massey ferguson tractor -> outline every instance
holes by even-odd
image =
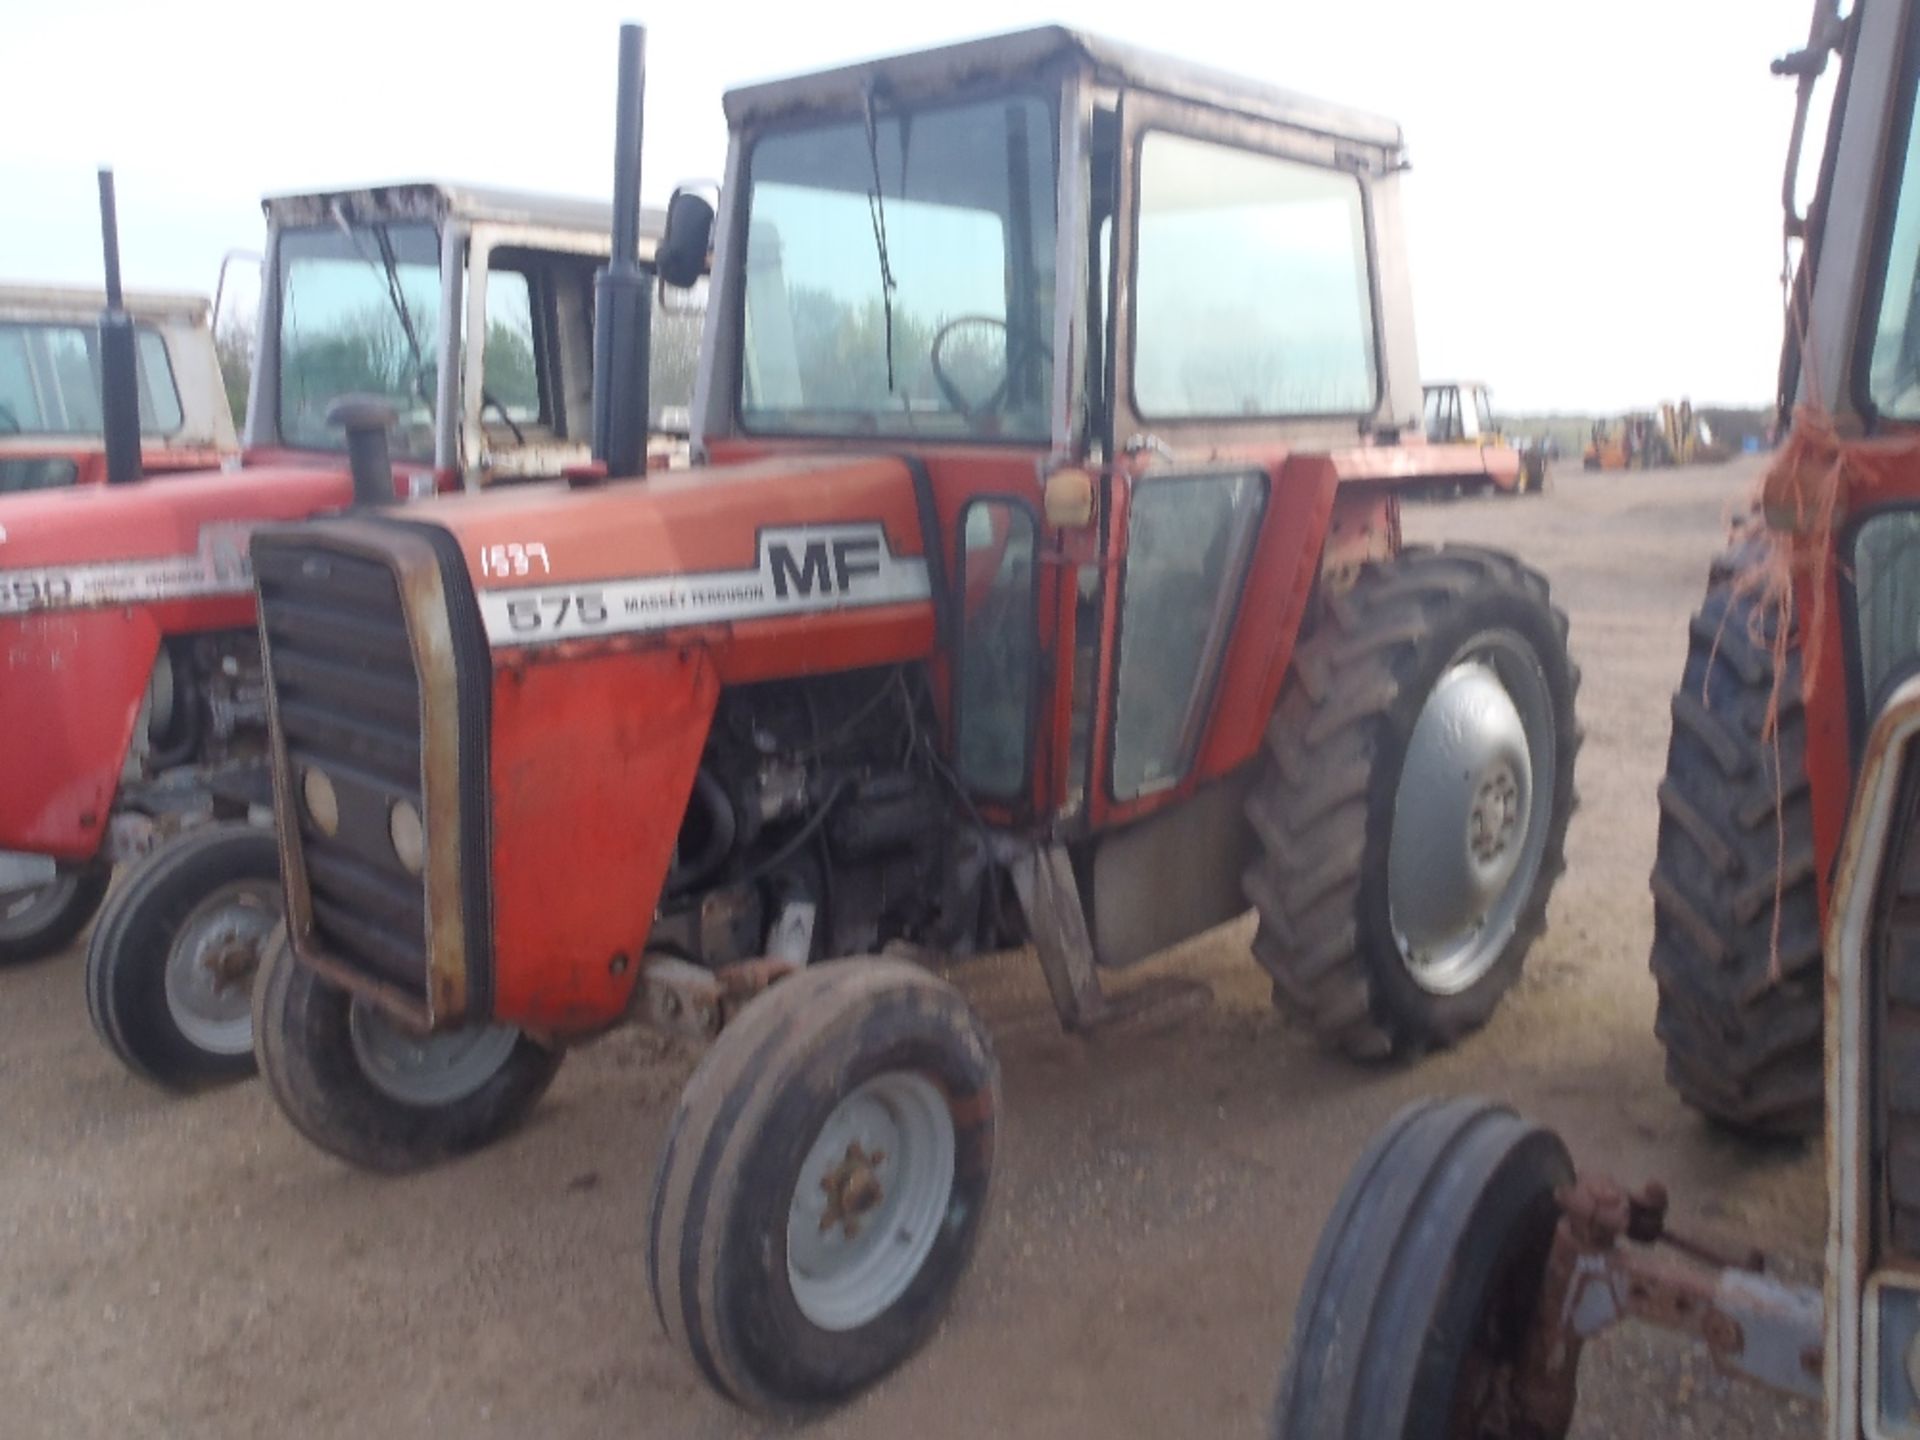
[[[1417,1436],[1556,1440],[1570,1430],[1582,1345],[1624,1320],[1694,1336],[1723,1370],[1823,1404],[1828,1440],[1893,1440],[1920,1435],[1920,442],[1920,10],[1913,0],[1819,0],[1809,46],[1776,67],[1799,78],[1801,101],[1789,166],[1789,235],[1801,244],[1780,392],[1791,433],[1764,483],[1761,528],[1715,579],[1676,706],[1672,758],[1662,795],[1656,972],[1661,981],[1660,1031],[1684,1096],[1752,1129],[1793,1130],[1825,1118],[1828,1229],[1824,1288],[1783,1284],[1756,1254],[1675,1233],[1658,1183],[1633,1191],[1597,1173],[1577,1175],[1560,1136],[1473,1098],[1416,1105],[1394,1120],[1359,1162],[1327,1225],[1298,1306],[1289,1358],[1270,1427],[1275,1440],[1397,1440]],[[1841,66],[1814,198],[1803,220],[1791,207],[1800,139],[1815,82],[1832,58]],[[1728,1056],[1765,1062],[1738,1074]],[[1725,792],[1704,809],[1711,775]]]
[[[645,475],[631,440],[649,287],[630,283],[622,244],[600,289],[604,462],[560,482],[255,532],[287,931],[266,948],[253,1000],[256,1053],[277,1103],[312,1142],[355,1165],[396,1172],[487,1144],[525,1115],[573,1045],[632,1018],[715,1041],[684,1091],[657,1171],[646,1240],[656,1314],[713,1386],[748,1407],[795,1412],[847,1397],[902,1360],[931,1333],[980,1233],[994,1168],[999,1086],[990,1036],[942,971],[966,954],[1030,942],[1069,1032],[1179,999],[1166,985],[1108,994],[1102,978],[1252,908],[1277,1000],[1345,1054],[1375,1060],[1455,1043],[1488,1019],[1542,928],[1574,799],[1576,671],[1542,577],[1487,549],[1402,547],[1397,496],[1434,473],[1424,438],[1401,210],[1402,134],[1393,123],[1052,27],[731,91],[722,207],[677,194],[657,258],[670,286],[712,266],[688,471]],[[638,185],[640,37],[625,36],[615,225],[631,216]]]
[[[141,857],[110,895],[89,942],[86,991],[96,1030],[132,1070],[165,1086],[183,1087],[252,1070],[249,987],[259,941],[280,917],[264,743],[267,716],[246,537],[253,525],[343,510],[356,501],[333,405],[341,396],[382,397],[398,416],[390,440],[399,465],[363,503],[558,473],[589,455],[592,280],[611,244],[607,206],[425,183],[267,200],[269,258],[242,463],[189,475],[149,473],[134,455],[105,483],[0,496],[0,827],[0,962],[45,954],[67,945],[100,906],[114,864]],[[694,345],[662,343],[680,363],[684,404]],[[136,323],[146,389],[161,374]]]

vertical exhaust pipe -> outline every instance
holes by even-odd
[[[640,267],[638,256],[643,109],[645,31],[639,24],[623,24],[620,33],[611,261],[596,278],[593,404],[593,455],[611,477],[644,474],[649,405],[651,276]]]
[[[103,430],[108,483],[124,483],[141,479],[140,428],[135,332],[132,318],[125,312],[122,288],[113,171],[105,166],[97,172],[105,275],[106,305],[100,317],[98,332]]]

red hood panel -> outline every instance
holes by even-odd
[[[344,508],[351,503],[351,485],[346,471],[290,465],[154,479],[123,486],[92,486],[0,496],[0,615],[243,591],[250,587],[245,536],[257,524],[303,518]]]
[[[422,505],[410,517],[437,521],[460,540],[491,640],[496,648],[905,604],[929,605],[932,593],[912,477],[903,461],[887,456],[789,457],[582,488],[546,484]]]

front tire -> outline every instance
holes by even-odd
[[[103,1042],[133,1073],[164,1088],[183,1090],[251,1074],[254,1068],[250,997],[261,944],[279,922],[281,907],[277,843],[271,831],[243,824],[223,823],[190,830],[155,849],[130,868],[105,905],[88,945],[86,987],[90,1019]]]
[[[63,866],[48,884],[0,895],[0,966],[41,958],[64,949],[91,920],[106,893],[111,876],[109,865]]]
[[[282,926],[265,944],[253,999],[255,1051],[263,1078],[288,1120],[315,1145],[360,1169],[400,1174],[481,1148],[516,1127],[550,1084],[564,1055],[509,1027],[476,1026],[418,1036],[296,960]]]
[[[1391,1121],[1357,1164],[1323,1231],[1298,1304],[1291,1343],[1268,1432],[1276,1440],[1483,1440],[1507,1435],[1518,1397],[1508,1393],[1533,1324],[1559,1212],[1554,1191],[1574,1180],[1573,1166],[1559,1137],[1487,1102],[1466,1097],[1452,1102],[1418,1101]],[[1544,1435],[1537,1426],[1524,1432],[1538,1440],[1558,1440],[1565,1432]]]
[[[1806,1137],[1819,1132],[1824,1115],[1822,952],[1799,650],[1789,615],[1782,671],[1776,671],[1775,644],[1782,617],[1761,610],[1751,575],[1760,553],[1745,545],[1714,564],[1704,604],[1691,622],[1686,669],[1672,702],[1673,728],[1660,804],[1658,849],[1651,880],[1656,916],[1650,966],[1660,992],[1655,1028],[1667,1056],[1667,1079],[1685,1103],[1721,1125],[1760,1138]],[[1766,738],[1768,706],[1776,705],[1777,733]]]
[[[719,1392],[749,1409],[798,1414],[847,1398],[898,1365],[926,1340],[965,1270],[988,1201],[994,1149],[998,1070],[985,1028],[956,990],[916,966],[893,960],[855,959],[822,964],[781,982],[752,1002],[720,1036],[684,1089],[656,1175],[649,1226],[648,1270],[660,1322]]]
[[[1575,803],[1574,764],[1581,737],[1574,708],[1579,674],[1566,649],[1566,617],[1551,604],[1545,577],[1498,552],[1454,546],[1412,551],[1365,571],[1349,590],[1326,599],[1319,622],[1301,641],[1268,732],[1263,768],[1246,805],[1261,851],[1242,879],[1259,919],[1253,951],[1274,982],[1275,1002],[1306,1019],[1326,1042],[1356,1058],[1376,1059],[1448,1045],[1484,1024],[1517,976],[1527,948],[1544,928],[1548,899],[1564,864],[1565,833]]]

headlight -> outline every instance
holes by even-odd
[[[329,777],[317,767],[309,766],[304,770],[302,780],[302,796],[309,817],[322,833],[329,837],[336,835],[339,827],[339,813],[337,793]]]
[[[419,811],[407,800],[399,800],[394,803],[389,816],[389,835],[396,856],[407,871],[416,876],[422,873],[424,862],[424,827]]]
[[[1905,1279],[1882,1278],[1871,1281],[1866,1296],[1867,1353],[1872,1371],[1865,1385],[1869,1434],[1880,1440],[1920,1440],[1920,1288],[1905,1288]]]

